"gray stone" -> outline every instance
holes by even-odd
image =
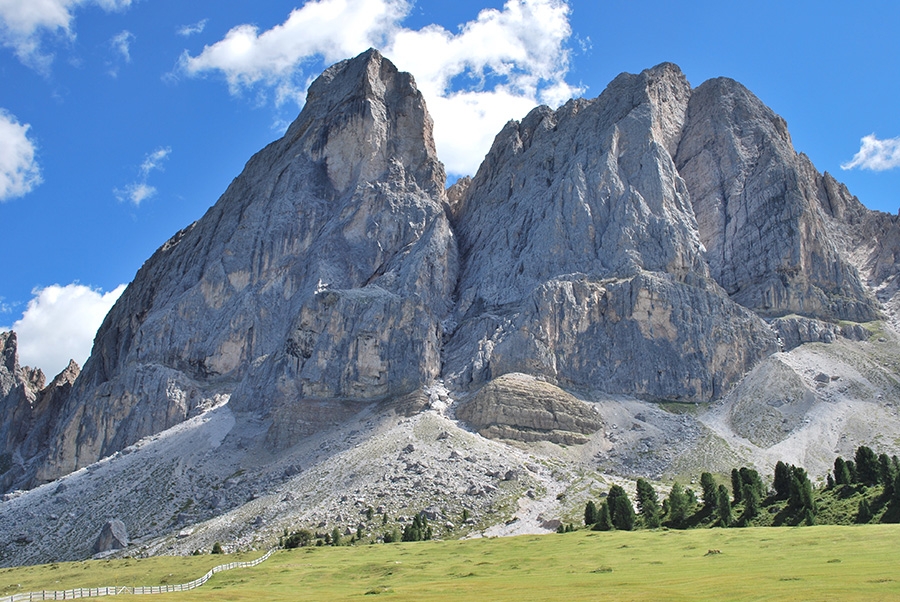
[[[477,429],[482,435],[495,438],[529,441],[545,440],[566,444],[586,443],[586,436],[600,429],[602,425],[598,415],[590,406],[555,386],[524,374],[510,373],[495,379],[483,387],[474,398],[458,409],[457,416]],[[497,472],[491,476],[499,477],[501,473]]]
[[[93,552],[96,554],[121,549],[127,548],[128,544],[128,536],[126,528],[123,522],[117,519],[113,519],[105,523],[100,532],[93,546]]]
[[[736,302],[763,314],[777,316],[793,313],[815,318],[867,321],[878,317],[877,304],[861,283],[857,272],[832,241],[820,205],[817,183],[818,174],[805,156],[795,153],[784,121],[743,86],[731,79],[718,78],[706,82],[692,92],[675,161],[689,191],[711,274]]]

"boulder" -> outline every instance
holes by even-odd
[[[116,519],[105,522],[93,546],[93,553],[98,554],[114,550],[125,549],[128,545],[128,536],[126,528],[123,521]]]

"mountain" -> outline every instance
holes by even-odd
[[[84,557],[105,522],[123,520],[138,553],[196,550],[218,540],[237,546],[265,542],[296,525],[373,531],[378,527],[360,518],[370,505],[395,518],[427,509],[449,534],[465,530],[500,534],[553,528],[553,520],[615,475],[667,479],[745,462],[767,470],[780,458],[822,475],[835,455],[900,433],[895,400],[900,393],[900,342],[896,330],[900,230],[896,217],[868,210],[842,185],[794,150],[785,122],[738,82],[720,77],[693,88],[676,65],[663,64],[638,74],[621,74],[595,99],[574,99],[555,110],[542,106],[503,127],[477,173],[445,189],[446,175],[435,150],[431,118],[411,76],[373,50],[330,67],[310,87],[305,107],[283,137],[255,155],[208,213],[167,241],[141,268],[98,331],[91,356],[80,373],[74,364],[45,388],[43,374],[17,365],[14,332],[1,335],[2,485],[11,492],[0,506],[0,528],[17,536],[0,550],[2,563]],[[463,509],[471,522],[456,525]]]

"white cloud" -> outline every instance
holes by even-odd
[[[73,11],[81,6],[96,5],[107,11],[115,11],[125,9],[131,5],[132,0],[0,0],[0,41],[5,46],[13,49],[20,61],[27,65],[44,72],[48,70],[53,57],[42,50],[42,35],[46,33],[60,34],[67,38],[74,37],[72,26],[74,18]]]
[[[198,22],[194,24],[190,25],[185,25],[177,29],[177,34],[184,37],[188,37],[192,35],[201,33],[204,31],[205,27],[208,22],[208,19],[203,19]]]
[[[171,147],[161,147],[146,156],[139,169],[139,177],[137,181],[127,185],[121,189],[114,189],[114,193],[120,201],[131,201],[135,206],[139,206],[141,202],[155,195],[157,191],[155,187],[148,184],[148,180],[151,173],[155,170],[163,170],[162,164],[167,159],[171,152]]]
[[[35,157],[35,144],[27,137],[30,124],[20,124],[16,118],[5,110],[0,107],[0,202],[16,197],[23,196],[41,183],[40,170]]]
[[[156,188],[143,182],[137,182],[127,185],[121,189],[115,189],[114,192],[119,201],[131,201],[135,206],[139,206],[141,202],[154,196],[157,192]]]
[[[90,354],[93,339],[106,314],[125,289],[124,284],[105,294],[101,290],[74,283],[64,286],[55,284],[42,289],[35,289],[22,318],[15,322],[11,328],[17,332],[19,357],[21,364],[41,368],[49,378],[61,372],[72,358],[82,366]]]
[[[147,155],[141,166],[141,174],[146,177],[154,170],[161,170],[163,161],[168,157],[171,152],[171,147],[161,147]]]
[[[569,58],[566,44],[571,35],[568,4],[563,0],[507,0],[502,10],[485,9],[454,33],[434,24],[415,31],[401,26],[413,4],[399,0],[314,0],[293,11],[285,22],[261,33],[254,25],[240,25],[230,30],[222,40],[206,47],[195,57],[185,52],[180,59],[181,71],[193,77],[210,72],[222,72],[232,93],[260,86],[273,90],[277,104],[296,98],[302,104],[302,89],[307,86],[303,71],[306,62],[317,56],[329,63],[358,54],[370,46],[379,47],[401,69],[413,73],[435,120],[435,137],[441,157],[451,174],[473,173],[502,125],[511,118],[520,118],[538,103],[557,105],[582,91],[565,82]]]
[[[873,134],[862,137],[860,151],[848,162],[841,165],[842,170],[858,168],[876,171],[884,171],[900,167],[900,137],[880,140]]]
[[[127,30],[124,30],[113,37],[110,41],[112,48],[122,57],[125,62],[129,63],[131,62],[130,51],[130,47],[135,38],[134,34],[133,34]]]

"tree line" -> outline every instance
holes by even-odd
[[[900,462],[896,456],[877,455],[869,447],[859,446],[853,460],[835,459],[833,471],[827,474],[825,487],[818,491],[813,485],[805,469],[780,461],[776,464],[770,484],[766,484],[756,470],[746,467],[731,469],[730,487],[717,481],[713,474],[706,472],[701,473],[699,494],[675,481],[665,499],[660,502],[655,488],[644,478],[637,479],[635,505],[623,487],[613,484],[604,500],[597,502],[589,500],[584,507],[584,524],[596,531],[646,529],[664,527],[682,529],[702,526],[733,527],[770,524],[777,525],[814,525],[819,519],[819,505],[823,503],[829,506],[828,522],[871,522],[880,511],[880,522],[900,522]],[[859,498],[857,507],[848,506],[846,500]],[[573,530],[572,526],[560,525],[559,532]]]

